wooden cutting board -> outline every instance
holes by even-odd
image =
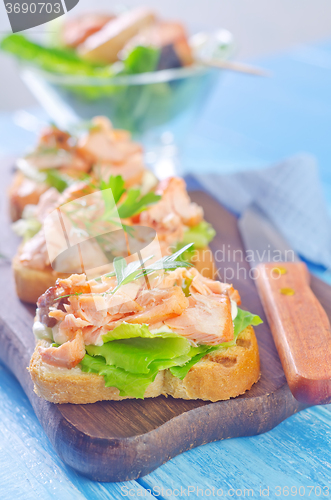
[[[225,268],[236,270],[238,264],[241,269],[238,279],[233,279],[233,284],[240,291],[243,307],[261,316],[265,322],[256,329],[261,359],[261,379],[249,392],[235,399],[216,403],[180,400],[162,397],[143,400],[128,400],[120,402],[102,402],[86,405],[56,405],[38,398],[33,391],[33,386],[27,368],[34,346],[32,330],[34,307],[22,303],[16,298],[10,262],[1,261],[0,269],[0,359],[14,374],[22,386],[52,444],[63,461],[82,474],[99,481],[120,481],[136,479],[149,473],[173,457],[191,448],[214,441],[234,437],[255,435],[269,430],[291,415],[306,407],[294,399],[288,387],[254,283],[248,276],[249,265],[241,260],[242,243],[238,232],[236,218],[222,207],[207,192],[195,191],[191,193],[192,199],[204,207],[206,220],[213,224],[217,235],[211,246],[219,261],[219,272],[222,280]],[[1,209],[0,219],[1,227],[0,252],[10,256],[15,254],[19,241],[10,228],[5,190],[11,179],[11,162],[2,162],[1,175],[2,192],[0,197]],[[331,318],[331,287],[312,276],[312,288]],[[226,258],[230,244],[232,257],[235,249],[235,262]]]

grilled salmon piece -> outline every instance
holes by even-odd
[[[189,303],[182,290],[179,286],[175,286],[170,289],[165,290],[160,294],[153,294],[153,290],[149,291],[151,292],[150,301],[147,301],[147,309],[142,312],[126,318],[126,322],[140,324],[148,324],[150,325],[182,314],[184,310],[188,307]],[[142,296],[144,300],[148,299],[148,292]],[[140,302],[138,297],[137,302]]]
[[[233,320],[232,322],[230,299],[227,295],[212,295],[204,296],[196,294],[190,297],[190,306],[178,317],[163,321],[172,331],[199,344],[217,345],[221,343],[233,340],[234,335]]]
[[[85,346],[81,328],[79,329],[71,340],[64,343],[59,347],[39,348],[41,357],[44,362],[51,365],[69,369],[74,367],[82,360],[85,355]]]

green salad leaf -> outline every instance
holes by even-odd
[[[182,283],[182,289],[186,297],[189,297],[191,295],[190,290],[190,286],[193,280],[193,278],[187,278],[184,281],[183,285]]]
[[[87,346],[86,350],[89,355],[104,357],[108,365],[113,365],[118,368],[121,368],[132,373],[138,373],[149,374],[151,362],[156,367],[163,366],[164,361],[173,360],[173,364],[177,364],[179,357],[182,364],[190,360],[188,354],[190,350],[190,345],[187,339],[178,335],[165,338],[160,337],[150,338],[143,338],[139,337],[127,339],[115,340],[106,343],[101,346]]]
[[[194,366],[201,359],[207,354],[215,350],[219,349],[219,346],[200,345],[196,347],[192,347],[190,352],[191,358],[188,362],[181,366],[175,366],[170,368],[170,372],[176,377],[183,380],[193,365]]]
[[[113,73],[110,66],[104,67],[100,67],[82,59],[74,52],[68,49],[57,48],[53,47],[46,47],[36,43],[28,39],[24,36],[20,34],[10,34],[2,39],[0,43],[0,48],[5,51],[14,55],[20,59],[28,62],[44,70],[54,73],[69,75],[78,75],[102,77],[111,77]]]
[[[103,63],[93,63],[82,58],[74,51],[65,47],[45,46],[36,43],[20,34],[10,34],[2,39],[0,43],[0,48],[4,51],[12,54],[18,58],[28,62],[42,69],[53,73],[67,75],[78,75],[96,77],[111,77],[115,75],[125,75],[156,71],[160,55],[160,49],[143,46],[136,46],[128,53],[122,63],[117,63],[118,70],[115,66],[102,64]]]
[[[195,249],[205,248],[214,237],[216,233],[214,229],[210,224],[205,221],[202,221],[197,225],[185,231],[182,241],[178,243],[175,249],[176,251],[181,249],[189,243],[193,244],[186,252],[181,255],[181,260],[191,262],[194,257],[195,253]]]
[[[154,47],[142,46],[135,46],[131,51],[126,57],[123,62],[124,64],[124,68],[123,73],[128,74],[135,74],[148,72],[152,72],[156,70],[160,56],[160,49]]]
[[[205,221],[201,221],[199,224],[185,231],[183,239],[183,244],[192,243],[194,244],[195,248],[204,248],[212,241],[216,234],[214,229],[211,224],[210,224]]]
[[[98,374],[104,377],[106,387],[115,387],[119,389],[119,394],[124,397],[127,396],[143,399],[146,389],[154,380],[158,372],[157,368],[147,374],[142,374],[132,373],[116,367],[107,365],[105,360],[102,356],[93,357],[86,354],[80,364],[80,366],[83,372],[94,373]]]
[[[255,315],[247,311],[246,311],[239,308],[237,310],[237,315],[235,319],[234,320],[234,336],[236,340],[238,336],[245,328],[246,328],[251,325],[256,326],[263,323],[262,319],[257,315]]]
[[[38,219],[34,217],[29,218],[22,218],[16,221],[12,225],[12,229],[18,236],[22,237],[24,242],[30,239],[41,230],[42,225]]]
[[[154,338],[159,337],[163,338],[172,337],[177,337],[177,334],[171,332],[151,333],[147,325],[145,324],[128,324],[130,323],[122,323],[113,330],[102,336],[104,343],[114,341],[112,340],[128,339],[140,337],[141,338]]]
[[[50,187],[54,187],[56,189],[61,193],[69,186],[72,181],[68,176],[62,174],[56,169],[48,169],[44,171],[45,175],[45,181]]]
[[[131,324],[123,323],[103,336],[104,345],[100,346],[86,346],[87,353],[80,364],[82,371],[92,373],[96,373],[103,376],[107,387],[118,387],[121,396],[129,396],[137,398],[143,398],[147,387],[154,381],[157,374],[160,370],[169,369],[174,376],[183,380],[191,368],[207,354],[220,349],[224,349],[236,345],[236,340],[240,332],[244,330],[249,324],[258,325],[263,321],[257,316],[238,308],[237,317],[234,321],[235,337],[233,341],[214,346],[206,345],[200,345],[193,347],[187,339],[173,332],[163,332],[151,333],[147,325]]]
[[[146,388],[155,378],[159,371],[187,363],[195,353],[192,349],[188,340],[175,333],[163,332],[152,334],[146,325],[136,325],[122,324],[102,337],[105,342],[102,346],[86,346],[87,353],[80,364],[81,368],[84,372],[97,373],[104,376],[106,386],[118,387],[121,396],[130,396],[138,398],[143,398]]]
[[[192,262],[190,261],[192,261],[195,254],[195,247],[193,242],[192,241],[190,248],[189,248],[184,252],[181,255],[179,259],[182,261]],[[178,242],[175,248],[176,253],[178,251],[179,251],[185,247],[187,245],[183,242]]]

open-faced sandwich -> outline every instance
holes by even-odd
[[[41,195],[51,187],[61,192],[74,181],[86,178],[89,174],[98,179],[108,180],[110,175],[121,175],[125,181],[126,186],[130,187],[147,183],[150,184],[152,175],[145,167],[141,145],[132,141],[130,133],[123,130],[114,129],[108,119],[104,117],[95,117],[84,132],[76,136],[52,126],[44,130],[34,151],[16,161],[18,170],[9,191],[10,213],[13,221],[20,219],[26,205],[37,204]]]
[[[91,403],[101,400],[118,400],[126,398],[143,398],[170,395],[177,398],[217,401],[235,397],[250,389],[259,378],[260,372],[258,346],[252,325],[259,325],[261,319],[239,308],[240,296],[230,285],[205,278],[194,268],[188,268],[186,263],[176,261],[180,251],[149,265],[136,261],[126,265],[124,259],[115,260],[113,273],[88,281],[84,274],[71,276],[67,279],[61,279],[40,297],[33,330],[38,340],[29,368],[36,394],[54,403]]]
[[[18,296],[23,300],[34,304],[40,295],[48,288],[54,284],[57,278],[67,275],[57,272],[51,266],[43,227],[43,223],[48,214],[59,207],[71,201],[100,190],[111,189],[113,193],[117,194],[116,201],[119,217],[126,226],[139,225],[152,228],[157,234],[162,256],[169,255],[189,243],[194,243],[194,247],[184,257],[189,260],[207,277],[214,277],[215,272],[213,257],[208,245],[215,235],[215,231],[203,218],[203,209],[191,201],[187,193],[185,183],[183,179],[175,177],[162,181],[155,190],[144,193],[141,189],[135,188],[125,189],[125,179],[119,176],[111,176],[107,182],[94,179],[73,183],[61,194],[53,188],[49,189],[41,196],[39,204],[35,207],[27,206],[25,212],[27,217],[14,223],[15,230],[25,239],[13,261],[13,268]]]

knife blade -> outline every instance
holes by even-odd
[[[274,227],[257,207],[251,206],[243,213],[238,222],[239,229],[243,240],[246,251],[251,250],[251,256],[249,263],[253,269],[261,262],[269,262],[278,258],[279,262],[285,262],[290,261],[294,262],[300,260],[297,254],[288,244],[281,234],[276,231]]]
[[[267,218],[255,207],[249,207],[238,221],[238,227],[243,241],[250,265],[254,270],[254,279],[259,293],[290,390],[296,399],[307,404],[325,404],[331,402],[331,332],[329,320],[324,310],[309,286],[309,273],[307,267]]]

